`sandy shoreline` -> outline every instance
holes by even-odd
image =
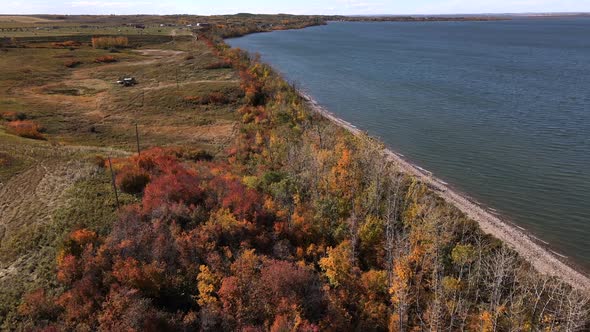
[[[403,159],[400,155],[388,149],[383,150],[385,157],[399,166],[402,171],[417,177],[434,189],[440,197],[460,210],[470,218],[476,221],[484,232],[497,238],[505,243],[531,264],[541,273],[558,277],[577,288],[590,290],[590,278],[572,267],[562,260],[565,256],[543,247],[540,243],[549,244],[527,233],[524,228],[512,224],[499,218],[491,208],[486,209],[466,196],[454,190],[445,182],[435,177],[428,171]],[[364,133],[351,124],[339,118],[320,105],[310,96],[299,90],[300,95],[306,100],[311,109],[320,114],[337,125],[349,131],[356,136]]]

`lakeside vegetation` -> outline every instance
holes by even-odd
[[[315,18],[295,18],[281,26],[260,27],[258,20],[280,22],[283,17],[236,15],[230,25],[199,32],[197,42],[192,37],[150,42],[142,56],[127,48],[116,54],[102,49],[36,49],[35,77],[23,83],[16,72],[4,81],[7,102],[0,104],[0,111],[19,111],[8,115],[2,125],[28,120],[47,129],[43,135],[49,142],[26,139],[0,131],[1,155],[9,156],[4,181],[9,184],[31,161],[12,152],[27,147],[32,159],[50,165],[67,160],[85,165],[48,221],[27,226],[16,233],[2,232],[2,327],[6,330],[230,330],[313,331],[317,330],[468,331],[583,331],[590,328],[590,305],[587,291],[573,289],[558,279],[541,275],[502,243],[482,233],[477,224],[438,197],[434,191],[385,160],[380,143],[366,136],[355,136],[313,112],[297,91],[257,58],[227,46],[221,38],[277,28],[297,28],[318,23]],[[84,111],[89,104],[55,113],[56,101],[20,99],[7,88],[14,85],[26,87],[68,79],[89,69],[95,78],[109,80],[123,70],[141,77],[148,90],[146,109],[137,116],[124,106],[138,91],[105,86],[104,98],[114,106],[104,112],[118,120],[83,132],[71,129],[90,122]],[[186,144],[186,136],[175,136],[177,130],[197,131],[204,120],[234,122],[236,129],[219,143],[199,141]],[[36,272],[34,280],[19,285],[18,275],[8,278],[13,259],[29,252],[30,248],[43,248],[27,268]],[[142,143],[151,148],[135,155],[133,135],[125,123],[134,119],[146,129],[155,121],[168,121],[169,131],[163,132],[163,126],[142,130]],[[118,147],[112,161],[122,207],[117,210],[110,186],[108,154],[96,146]],[[81,68],[68,68],[53,56],[80,52]],[[91,150],[76,149],[66,156],[53,153],[64,149],[52,143],[94,146]],[[120,62],[107,65],[89,60],[112,54]],[[179,67],[184,86],[165,74]],[[149,53],[172,58],[171,63],[149,57]],[[10,47],[6,54],[28,50]],[[15,63],[23,52],[3,64]],[[41,273],[33,267],[42,261]],[[95,91],[87,97],[95,102]],[[80,100],[76,95],[65,101]]]

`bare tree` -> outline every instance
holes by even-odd
[[[583,331],[590,327],[590,298],[589,294],[577,289],[570,289],[565,295],[565,311],[564,309],[565,317],[565,331],[572,332]]]
[[[501,312],[499,309],[507,304],[508,298],[504,295],[508,292],[511,292],[513,285],[512,281],[514,276],[514,272],[517,265],[517,262],[514,251],[504,246],[489,257],[485,264],[489,279],[489,301],[488,310],[492,318],[492,329],[494,332],[498,330],[498,322]]]
[[[388,286],[391,287],[393,268],[394,253],[396,234],[396,229],[398,223],[400,203],[401,198],[402,182],[401,178],[395,174],[394,168],[390,166],[387,179],[387,188],[385,198],[385,214],[384,218],[385,222],[385,239],[386,261],[386,269],[388,272]]]
[[[391,295],[394,303],[393,310],[398,317],[396,326],[392,326],[396,331],[403,332],[407,330],[408,324],[408,313],[412,298],[411,285],[399,275],[397,273],[393,273],[390,290]],[[398,262],[398,263],[410,254],[410,243],[405,232],[397,232],[395,235],[395,243],[397,244],[393,252],[393,260]]]

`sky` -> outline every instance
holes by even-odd
[[[0,0],[0,14],[197,14],[201,15],[224,14],[231,14],[243,12],[256,13],[324,14],[357,15],[398,14],[429,14],[504,13],[565,12],[590,12],[590,0],[322,0],[299,0],[295,1],[263,0],[153,0],[32,0]]]

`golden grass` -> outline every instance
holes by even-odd
[[[115,37],[109,37],[92,37],[92,46],[95,48],[108,48],[127,47],[129,44],[128,38],[126,37],[119,36]]]

